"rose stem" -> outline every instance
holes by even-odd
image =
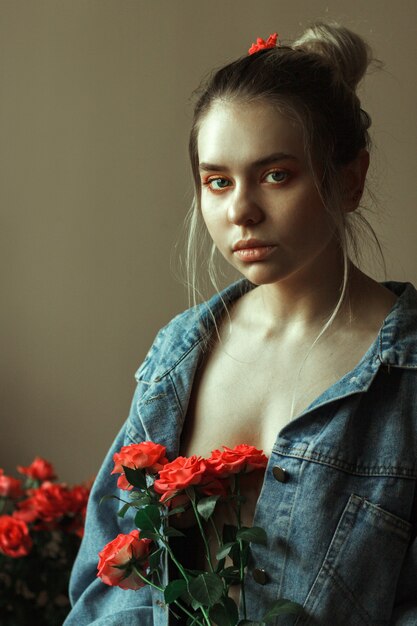
[[[217,528],[215,523],[212,516],[211,518],[210,516],[210,521],[213,527],[219,547],[221,546],[221,539]]]
[[[204,530],[202,526],[200,516],[197,509],[195,502],[192,498],[191,501],[196,519],[199,527],[200,533],[202,537],[205,547],[206,554],[206,558],[210,567],[211,572],[214,573],[214,570],[211,559],[210,550]]]
[[[171,558],[175,564],[185,580],[188,582],[189,578],[186,573],[180,562],[176,559],[175,555],[170,546],[168,541],[166,541],[164,536],[158,531],[156,531],[159,537],[164,544]],[[211,626],[206,610],[201,606],[200,608],[206,620],[208,625]]]
[[[221,539],[218,530],[214,521],[212,517],[210,517],[210,521],[214,530],[219,548],[220,548],[221,544]],[[226,595],[228,595],[228,590],[229,588],[225,580],[223,578],[224,591],[225,589]]]
[[[135,565],[132,565],[133,569],[136,575],[141,579],[147,584],[153,587],[162,593],[164,592],[164,589],[156,585],[151,581],[142,575],[139,571]],[[199,626],[203,626],[200,621],[196,621],[194,616],[188,611],[186,607],[182,606],[182,605],[179,601],[175,600],[174,603],[175,604],[190,617],[195,621],[193,622],[199,625]],[[208,622],[208,618],[205,614],[204,616]],[[210,622],[207,623],[210,624]]]
[[[157,534],[160,539],[163,543],[171,558],[177,567],[184,579],[188,582],[189,579],[185,571],[180,562],[176,559],[175,555],[170,546],[169,543],[162,534],[157,531],[156,532]]]
[[[240,538],[238,541],[239,545],[240,557],[240,581],[241,587],[242,601],[244,613],[244,619],[247,619],[246,608],[245,590],[244,577],[243,554],[243,546],[242,541]],[[241,512],[240,489],[240,475],[236,473],[236,478],[235,485],[237,497],[237,522],[238,532],[241,528]]]

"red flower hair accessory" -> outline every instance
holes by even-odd
[[[266,49],[273,48],[277,46],[278,33],[272,33],[266,41],[261,38],[257,38],[256,43],[253,43],[248,51],[248,54],[251,55],[261,50]]]

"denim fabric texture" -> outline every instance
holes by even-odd
[[[250,619],[259,620],[278,596],[299,602],[304,608],[302,615],[281,617],[270,623],[286,626],[417,626],[417,506],[416,502],[417,448],[417,292],[410,283],[383,283],[398,296],[376,339],[356,367],[325,391],[305,410],[278,433],[268,464],[253,523],[267,529],[268,546],[252,545],[253,561],[246,577],[246,600]],[[117,518],[118,502],[107,500],[99,507],[100,497],[115,491],[112,456],[123,445],[149,439],[165,445],[170,461],[178,455],[181,433],[197,365],[202,354],[203,337],[213,330],[212,317],[218,318],[225,312],[221,299],[217,293],[211,300],[179,315],[161,330],[136,375],[137,383],[130,414],[107,456],[95,481],[89,503],[84,538],[72,574],[70,591],[73,608],[64,626],[168,626],[168,610],[159,594],[147,587],[134,592],[109,587],[96,578],[97,553],[120,532],[130,532],[133,528],[132,516]],[[226,302],[231,302],[254,286],[242,279],[220,294]],[[265,570],[268,580],[263,586],[255,582],[251,571],[254,567]],[[286,470],[288,480],[282,483],[274,477],[273,468],[277,466]]]

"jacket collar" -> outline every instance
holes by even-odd
[[[245,279],[241,279],[215,295],[206,302],[191,308],[178,315],[160,331],[152,348],[145,361],[136,373],[136,379],[156,383],[178,366],[185,357],[198,345],[203,343],[210,335],[215,325],[231,303],[256,286]],[[377,339],[377,352],[379,361],[388,367],[417,368],[417,292],[411,283],[391,282],[381,283],[395,293],[398,297],[382,326]]]
[[[189,402],[193,379],[202,350],[203,341],[213,329],[214,324],[225,311],[224,307],[255,286],[245,280],[241,280],[211,298],[208,302],[181,313],[160,331],[144,362],[135,377],[142,383],[140,398],[137,403],[137,410],[146,439],[166,445],[168,458],[174,458],[180,452],[180,438]],[[314,401],[299,417],[303,416],[332,401],[368,390],[382,363],[390,367],[417,368],[417,293],[411,284],[387,283],[386,286],[397,294],[398,298],[386,319],[377,338],[354,370],[334,384]]]
[[[391,281],[383,283],[386,287],[395,293],[398,297],[382,326],[378,337],[379,345],[379,356],[380,360],[384,365],[388,366],[408,368],[417,368],[417,292],[412,284]]]

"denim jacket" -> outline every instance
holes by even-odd
[[[416,502],[417,452],[417,292],[411,284],[390,282],[385,285],[399,296],[384,322],[376,339],[356,367],[324,392],[306,409],[278,433],[268,464],[253,523],[268,530],[268,546],[252,545],[253,562],[246,576],[245,586],[248,617],[259,621],[277,597],[285,597],[303,605],[303,614],[277,618],[274,623],[283,626],[417,626],[417,506]],[[137,385],[129,417],[114,442],[96,479],[89,502],[84,538],[72,573],[70,592],[73,608],[64,626],[168,626],[168,610],[158,592],[148,587],[133,591],[109,587],[96,578],[97,553],[120,532],[129,533],[134,528],[132,516],[117,517],[118,503],[109,499],[99,506],[100,497],[115,492],[112,455],[124,445],[149,439],[165,445],[170,460],[178,456],[181,432],[204,336],[213,329],[212,317],[217,318],[225,311],[220,296],[216,294],[210,301],[179,315],[161,330],[136,375]],[[243,279],[222,291],[224,302],[231,302],[253,286]],[[263,570],[262,585],[253,578],[254,569]]]

